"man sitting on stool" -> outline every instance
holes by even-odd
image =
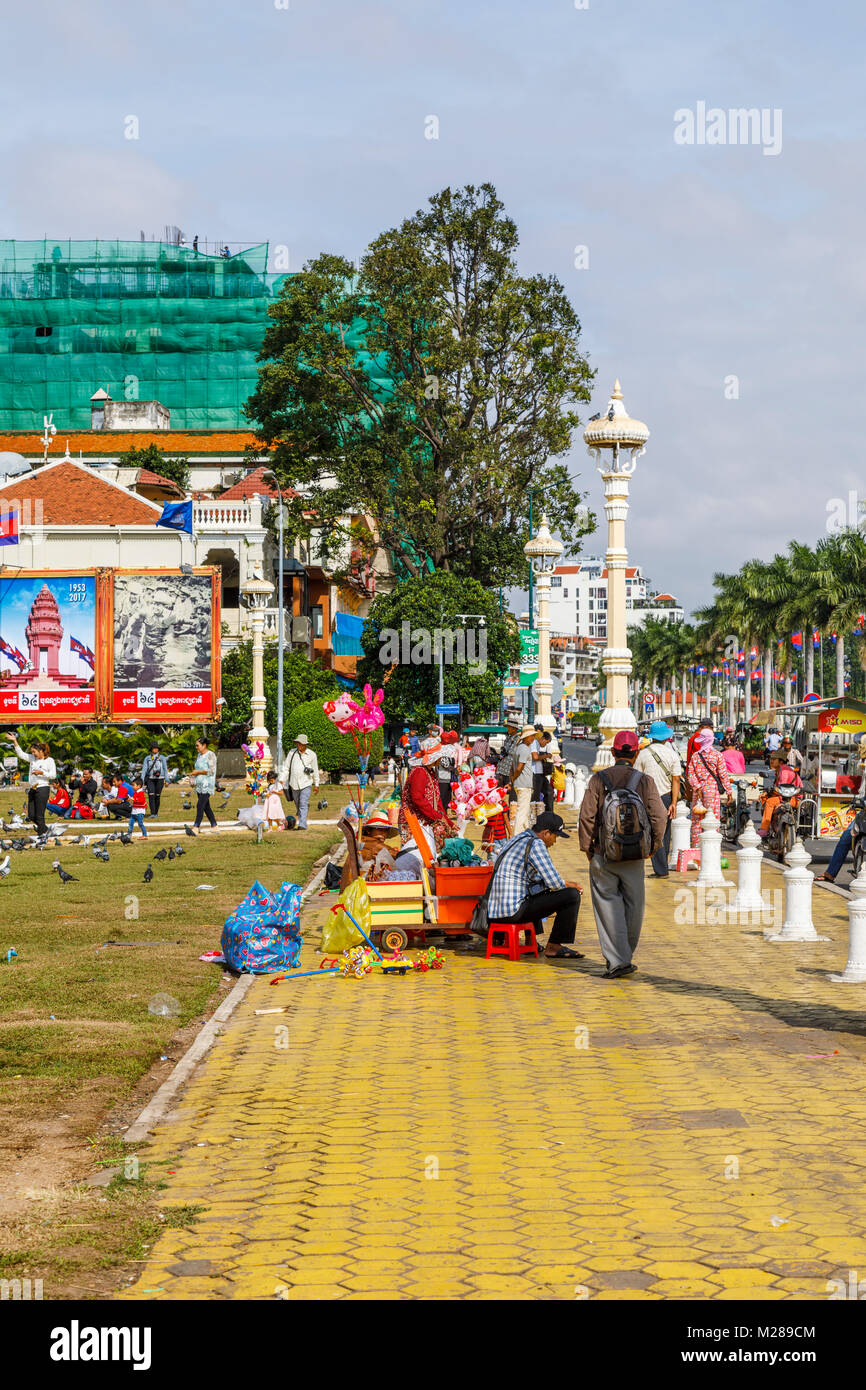
[[[534,826],[506,842],[497,859],[487,906],[489,922],[533,923],[537,938],[541,936],[545,917],[555,913],[553,926],[544,951],[545,957],[559,959],[583,959],[583,954],[569,947],[574,941],[581,896],[580,885],[574,881],[564,881],[553,865],[549,851],[558,837],[570,838],[563,829],[563,819],[552,812],[543,812],[536,820]]]

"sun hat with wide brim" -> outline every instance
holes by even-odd
[[[295,737],[295,742],[300,742],[306,745],[310,742],[306,734],[300,733]]]
[[[387,832],[396,830],[389,820],[387,814],[380,811],[371,814],[364,822],[362,827],[362,831],[383,829]]]
[[[649,738],[653,741],[666,741],[674,737],[674,733],[664,720],[657,720],[650,724],[648,731]]]

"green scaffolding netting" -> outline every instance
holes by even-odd
[[[0,240],[0,418],[5,429],[42,430],[43,415],[51,411],[59,427],[90,429],[90,398],[100,386],[115,400],[158,400],[170,409],[173,429],[243,428],[248,425],[242,408],[256,385],[258,353],[267,323],[267,312],[286,276],[268,271],[267,242],[227,257],[196,252],[190,247],[151,241],[45,241]]]

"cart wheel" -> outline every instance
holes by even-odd
[[[408,936],[403,930],[397,927],[392,927],[382,931],[380,938],[380,945],[384,953],[391,954],[403,951],[408,943]]]

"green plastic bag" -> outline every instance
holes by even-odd
[[[338,954],[345,950],[363,943],[363,938],[343,910],[344,906],[369,936],[371,927],[371,914],[369,898],[364,878],[357,878],[340,895],[336,909],[328,913],[322,932],[322,949],[325,954]]]

